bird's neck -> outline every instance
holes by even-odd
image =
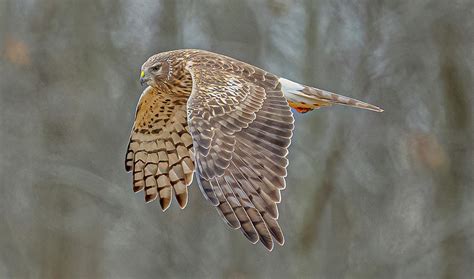
[[[191,75],[184,67],[180,68],[174,68],[172,72],[171,73],[170,77],[165,83],[166,87],[170,90],[170,93],[178,95],[182,95],[189,96],[191,93],[193,84]]]

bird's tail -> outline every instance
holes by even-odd
[[[351,98],[315,88],[307,86],[282,78],[279,79],[282,90],[290,106],[301,113],[305,113],[314,109],[335,104],[344,105],[378,112],[382,112],[383,109],[373,105]]]

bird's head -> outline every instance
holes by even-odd
[[[143,86],[146,84],[153,87],[157,87],[158,85],[163,83],[167,81],[170,77],[170,65],[167,59],[161,54],[157,54],[152,56],[143,64],[141,68],[140,78],[140,82]]]

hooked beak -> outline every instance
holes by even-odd
[[[145,78],[145,74],[144,71],[141,71],[140,76],[140,83],[143,87],[146,83],[147,85],[148,80],[149,79]]]

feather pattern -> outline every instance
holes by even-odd
[[[187,186],[191,184],[193,178],[194,164],[192,157],[192,140],[188,130],[185,108],[187,97],[162,94],[167,92],[166,88],[157,89],[149,86],[143,93],[137,107],[136,117],[130,138],[125,161],[125,167],[127,171],[133,171],[133,188],[134,192],[145,191],[145,199],[148,203],[158,198],[162,209],[166,210],[170,205],[173,191],[181,209],[187,206],[188,194]]]
[[[225,71],[209,73],[208,68],[216,68],[214,60],[190,63],[188,67],[193,79],[193,90],[188,102],[188,115],[189,129],[193,139],[195,160],[197,168],[197,175],[203,193],[216,207],[219,213],[233,229],[239,228],[248,240],[253,243],[260,241],[267,249],[272,250],[275,242],[284,244],[283,234],[277,221],[278,215],[277,203],[281,200],[280,191],[285,188],[286,169],[288,162],[286,158],[291,140],[294,120],[289,106],[284,97],[277,77],[249,65],[231,60],[225,62],[234,66]]]

